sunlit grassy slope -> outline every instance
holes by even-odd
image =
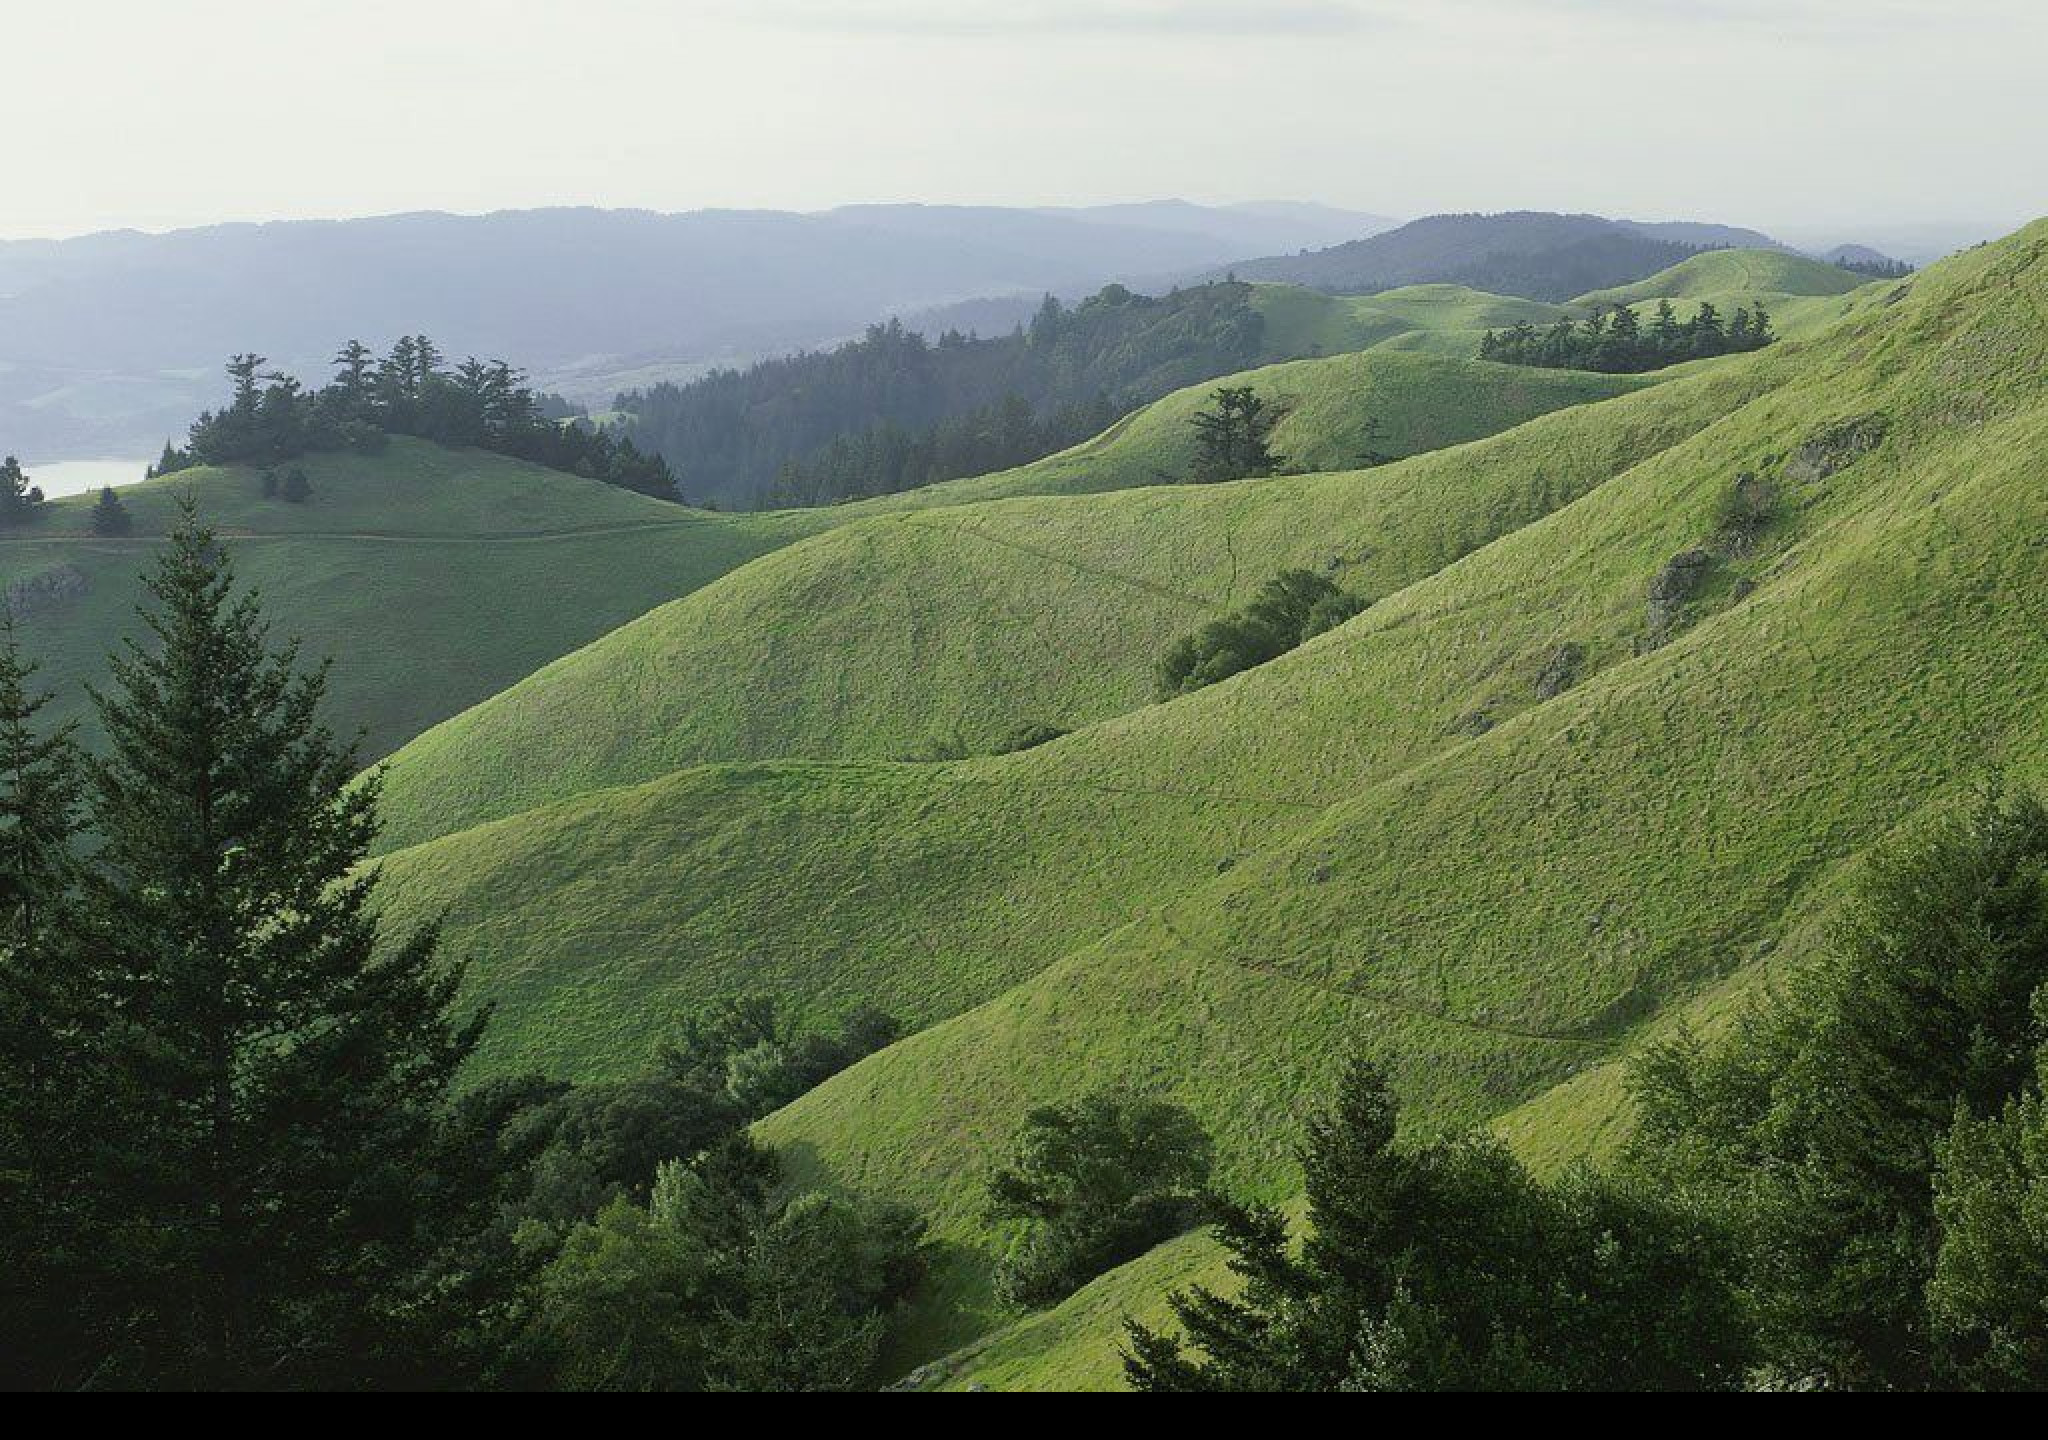
[[[1680,1008],[1710,1005],[1781,948],[1869,843],[1988,764],[2040,771],[2048,612],[2048,225],[1925,274],[1892,303],[1865,305],[1823,339],[1724,362],[1642,393],[1550,416],[1494,440],[1371,473],[1077,499],[1039,508],[1038,549],[1190,597],[1230,593],[1227,575],[1322,554],[1385,597],[1358,620],[1266,667],[1171,704],[1130,709],[1024,755],[929,765],[763,762],[704,767],[573,797],[395,854],[388,866],[400,914],[449,914],[451,937],[503,1011],[491,1060],[612,1074],[638,1063],[677,1004],[755,983],[825,1004],[859,996],[896,1008],[920,1031],[800,1100],[763,1127],[815,1173],[920,1205],[952,1248],[919,1342],[931,1354],[1001,1323],[984,1287],[990,1244],[975,1203],[983,1166],[1032,1104],[1119,1079],[1182,1098],[1216,1131],[1228,1184],[1285,1199],[1298,1121],[1351,1045],[1383,1056],[1422,1127],[1492,1122],[1556,1157],[1612,1129],[1614,1060]],[[1653,629],[1647,593],[1668,560],[1701,546],[1713,562],[1668,628]],[[1760,535],[1719,532],[1721,502],[1742,472],[1764,476],[1777,498]],[[1575,684],[1546,700],[1537,683],[1568,644],[1582,655]],[[1436,496],[1445,529],[1397,519],[1401,491]],[[868,614],[875,627],[915,627],[922,613],[884,595]],[[1038,1383],[1072,1372],[1071,1350],[1039,1369],[1018,1358],[1005,1380]],[[1074,592],[1049,570],[1038,609],[1062,613]],[[920,561],[959,566],[978,538]],[[971,529],[1007,512],[949,515]]]
[[[1384,470],[1287,479],[1251,486],[1151,488],[1085,499],[1037,498],[874,516],[789,548],[609,636],[426,735],[396,758],[388,789],[389,843],[407,844],[601,786],[647,780],[692,763],[765,758],[891,759],[990,748],[1027,723],[1074,729],[1149,701],[1152,657],[1168,640],[1243,599],[1277,568],[1309,564],[1370,595],[1388,592],[1575,495],[1714,412],[1721,386],[1712,382],[1670,406],[1631,405],[1634,426],[1567,419],[1514,443],[1519,462],[1479,470],[1460,448]],[[1642,388],[1643,382],[1413,357],[1351,357],[1275,367],[1244,378],[1290,411],[1275,444],[1341,466],[1371,443],[1422,449],[1510,427],[1532,415]],[[1132,474],[1182,463],[1195,393],[1146,410],[1094,450],[1046,463]],[[1384,441],[1365,434],[1365,417],[1383,417]]]
[[[182,495],[197,499],[204,518],[228,536],[241,579],[260,588],[276,634],[303,637],[308,656],[334,656],[331,720],[344,734],[363,730],[367,755],[382,756],[425,728],[636,616],[818,526],[804,516],[711,516],[495,455],[398,440],[377,456],[319,456],[304,461],[314,492],[303,505],[263,497],[256,472],[200,469],[120,491],[135,521],[132,536],[111,541],[89,535],[90,495],[53,502],[27,526],[0,532],[0,585],[12,586],[21,644],[43,667],[41,681],[56,692],[55,715],[85,717],[85,685],[103,680],[105,653],[138,627],[139,581]]]
[[[1262,285],[1255,288],[1253,304],[1265,319],[1265,350],[1274,357],[1343,353],[1387,346],[1412,345],[1431,335],[1463,336],[1524,323],[1547,325],[1568,312],[1564,308],[1543,302],[1488,294],[1459,285],[1415,285],[1368,296],[1334,296],[1286,285]],[[1448,353],[1471,354],[1477,345]]]

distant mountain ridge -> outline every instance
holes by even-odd
[[[1635,283],[1708,248],[1784,248],[1760,233],[1710,224],[1627,222],[1596,216],[1523,211],[1498,214],[1462,214],[1428,217],[1379,234],[1308,254],[1269,257],[1237,264],[1230,272],[1242,279],[1290,283],[1335,293],[1365,294],[1414,284],[1443,283],[1557,303],[1587,292]]]
[[[1307,209],[1248,209],[1157,203],[1070,211],[888,205],[823,212],[535,210],[476,216],[420,213],[356,220],[227,225],[155,235],[118,231],[71,240],[0,243],[0,444],[43,459],[87,451],[149,453],[224,388],[215,368],[221,355],[253,349],[302,374],[324,367],[335,337],[353,335],[380,347],[403,333],[434,333],[456,354],[519,360],[545,388],[576,388],[581,398],[610,400],[617,370],[747,359],[845,338],[884,316],[982,296],[1096,289],[1108,280],[1193,272],[1259,249],[1321,244],[1354,223],[1362,234],[1385,224],[1376,217]]]

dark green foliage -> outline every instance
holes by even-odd
[[[32,690],[33,667],[19,657],[11,619],[0,625],[0,1275],[0,1384],[10,1388],[73,1382],[90,1363],[77,1300],[87,1283],[77,1210],[84,1194],[83,1125],[91,1112],[90,1078],[78,1063],[81,1041],[94,1015],[68,946],[68,903],[76,874],[72,846],[78,799],[77,758],[67,729],[42,734],[35,723],[49,697]]]
[[[897,1022],[873,1008],[858,1008],[831,1028],[801,1025],[771,996],[747,996],[706,1006],[683,1017],[676,1040],[665,1048],[652,1072],[637,1079],[567,1088],[523,1123],[537,1151],[530,1194],[516,1207],[516,1219],[538,1223],[554,1232],[595,1215],[617,1199],[645,1204],[662,1163],[693,1158],[853,1063],[893,1042],[901,1032]]]
[[[1970,1388],[2039,1391],[2048,1387],[2048,1107],[2038,1082],[2033,1093],[2015,1102],[1997,1119],[1962,1118],[1941,1149],[1936,1179],[1936,1214],[1942,1242],[1928,1293],[1932,1329],[1952,1383]]]
[[[861,339],[836,350],[765,361],[744,371],[722,370],[685,386],[667,384],[618,397],[618,408],[634,416],[629,434],[685,471],[694,494],[744,508],[765,503],[811,505],[891,492],[1024,464],[1093,437],[1120,415],[1177,389],[1257,364],[1265,326],[1245,285],[1219,283],[1151,299],[1115,285],[1072,309],[1049,297],[1027,329],[989,340],[949,331],[934,342],[899,323],[875,326]]]
[[[1247,607],[1210,622],[1169,647],[1157,664],[1156,693],[1163,701],[1204,688],[1230,676],[1273,660],[1320,634],[1339,625],[1368,608],[1370,601],[1344,590],[1325,577],[1303,570],[1290,570],[1265,582]]]
[[[1874,860],[1839,924],[1828,959],[1749,1016],[1727,1042],[1712,1048],[1685,1038],[1654,1051],[1634,1076],[1642,1122],[1631,1159],[1647,1179],[1687,1185],[1744,1228],[1749,1255],[1746,1291],[1771,1372],[1781,1379],[1849,1388],[1913,1388],[1984,1380],[1999,1364],[2020,1365],[2042,1333],[2015,1334],[1985,1279],[2038,1262],[2038,1249],[1998,1256],[2000,1214],[1986,1196],[2018,1198],[2028,1112],[2014,1110],[2005,1138],[1989,1128],[2032,1083],[2044,1020],[2032,1002],[2048,977],[2048,812],[2034,796],[1991,791]],[[1935,1182],[1947,1144],[1944,1204],[1975,1233],[1948,1250],[1936,1318],[1928,1293],[1943,1249]]]
[[[90,514],[90,527],[93,534],[106,537],[124,536],[132,532],[132,516],[111,487],[103,487]]]
[[[1839,268],[1857,274],[1879,279],[1903,279],[1915,274],[1915,267],[1908,263],[1886,257],[1863,258],[1848,256],[1837,256],[1830,261]]]
[[[1071,732],[1059,727],[1047,725],[1030,725],[1016,730],[999,742],[992,753],[999,754],[1010,754],[1034,749],[1063,737]]]
[[[572,1232],[543,1278],[530,1347],[554,1383],[570,1389],[654,1391],[746,1390],[751,1391],[848,1390],[870,1386],[892,1316],[920,1281],[924,1268],[922,1222],[904,1210],[806,1193],[784,1198],[776,1156],[738,1135],[691,1161],[665,1164],[645,1207],[621,1199]]]
[[[1272,453],[1268,442],[1280,415],[1249,387],[1227,387],[1216,390],[1211,397],[1212,408],[1198,413],[1192,418],[1198,436],[1198,452],[1191,478],[1200,484],[1269,476],[1284,464],[1284,459]]]
[[[1346,1071],[1333,1108],[1311,1120],[1302,1154],[1310,1227],[1296,1256],[1282,1215],[1262,1207],[1228,1207],[1218,1228],[1244,1290],[1233,1300],[1199,1289],[1173,1298],[1181,1339],[1130,1325],[1125,1367],[1137,1388],[1154,1391],[1693,1389],[1731,1386],[1741,1375],[1747,1351],[1731,1283],[1733,1250],[1701,1215],[1638,1190],[1580,1175],[1555,1188],[1538,1184],[1502,1147],[1488,1140],[1454,1138],[1407,1150],[1396,1144],[1396,1108],[1378,1068],[1357,1060]]]
[[[19,524],[31,517],[44,500],[43,492],[31,482],[17,458],[11,455],[0,459],[0,526]]]
[[[169,445],[150,473],[163,476],[196,465],[276,465],[311,453],[345,451],[376,453],[397,433],[446,444],[483,448],[664,499],[677,500],[675,479],[666,462],[583,422],[566,424],[545,414],[543,403],[509,364],[467,360],[449,372],[432,340],[419,336],[402,338],[382,361],[372,361],[366,348],[352,341],[336,359],[337,374],[329,386],[309,391],[295,378],[265,370],[262,356],[238,355],[227,366],[234,392],[230,407],[195,420],[184,450]],[[292,475],[265,474],[263,494],[301,502],[308,491],[295,489]]]
[[[311,487],[309,478],[303,468],[294,466],[285,476],[279,488],[280,497],[290,503],[303,503],[311,497]]]
[[[511,1117],[456,1104],[452,1087],[485,1022],[450,1019],[459,976],[437,962],[435,935],[383,936],[369,904],[374,877],[360,868],[375,827],[376,783],[356,783],[356,760],[318,725],[324,673],[299,674],[293,650],[271,651],[253,597],[237,596],[220,544],[187,510],[149,582],[151,643],[114,659],[115,691],[99,699],[110,754],[90,767],[90,816],[99,847],[79,899],[77,954],[102,1021],[83,1060],[101,1099],[91,1124],[82,1247],[94,1271],[84,1299],[96,1353],[81,1380],[120,1385],[263,1387],[457,1382],[476,1372],[488,1308],[474,1292],[476,1242],[511,1191],[513,1163],[497,1128]]]
[[[1206,1188],[1213,1160],[1210,1138],[1191,1114],[1179,1106],[1106,1089],[1069,1105],[1041,1107],[1030,1114],[1009,1161],[992,1175],[988,1187],[990,1218],[1024,1224],[1025,1233],[996,1276],[999,1293],[1014,1303],[1037,1309],[1054,1303],[1093,1278],[1199,1223],[1207,1209]]]
[[[723,1094],[749,1120],[763,1116],[800,1096],[834,1074],[901,1037],[897,1020],[872,1007],[857,1008],[828,1030],[804,1026],[773,996],[751,995],[710,1005],[683,1018],[678,1039],[662,1049],[660,1070],[673,1080]]]
[[[1703,301],[1694,317],[1680,324],[1667,301],[1663,301],[1649,329],[1644,329],[1634,310],[1626,305],[1597,313],[1578,325],[1564,319],[1543,330],[1525,323],[1507,331],[1488,331],[1481,343],[1480,359],[1515,365],[1586,370],[1607,373],[1643,373],[1686,361],[1761,349],[1775,342],[1772,318],[1760,302],[1754,310],[1740,309],[1725,323],[1714,305]]]
[[[1020,397],[1010,396],[997,403],[913,431],[890,419],[838,437],[812,456],[790,460],[779,469],[764,499],[778,506],[815,506],[916,488],[945,480],[1012,469],[1068,448],[1103,432],[1117,417],[1105,398],[1063,406],[1041,415]]]

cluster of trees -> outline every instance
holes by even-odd
[[[430,338],[402,337],[381,360],[360,342],[350,341],[337,356],[331,383],[309,390],[294,377],[266,369],[265,357],[240,353],[227,364],[233,395],[227,409],[202,414],[192,425],[184,448],[168,445],[150,474],[161,476],[198,465],[277,465],[314,452],[377,451],[391,434],[413,436],[445,444],[487,449],[665,499],[677,499],[675,476],[661,457],[640,452],[631,441],[582,423],[565,423],[560,402],[533,393],[522,374],[503,362],[487,363],[471,358],[451,367]]]
[[[778,1155],[747,1137],[746,1126],[898,1036],[897,1023],[876,1010],[858,1009],[835,1027],[803,1026],[767,996],[725,1001],[685,1017],[651,1073],[632,1080],[567,1089],[523,1123],[533,1160],[531,1189],[505,1212],[516,1249],[540,1262],[517,1355],[522,1381],[575,1389],[702,1390],[850,1389],[870,1381],[894,1316],[925,1273],[922,1218],[901,1208],[789,1187]]]
[[[2048,1383],[2048,1230],[2042,1221],[2048,1178],[2042,1099],[2048,1028],[2048,810],[2032,794],[1988,791],[1873,862],[1823,964],[1754,1009],[1722,1044],[1681,1037],[1657,1051],[1635,1077],[1641,1121],[1631,1160],[1640,1172],[1699,1202],[1740,1240],[1736,1291],[1752,1324],[1761,1370],[1775,1384],[1880,1389],[2040,1387]]]
[[[1539,1182],[1493,1140],[1461,1137],[1403,1146],[1385,1076],[1362,1058],[1349,1065],[1332,1108],[1310,1124],[1302,1157],[1310,1226],[1296,1247],[1279,1212],[1226,1204],[1218,1228],[1244,1287],[1233,1299],[1199,1289],[1173,1297],[1178,1334],[1130,1326],[1124,1360],[1133,1383],[1151,1391],[1391,1389],[2038,1389],[2048,1384],[2048,951],[2048,810],[2036,797],[1993,790],[1874,860],[1840,921],[1826,959],[1756,1004],[1719,1044],[1684,1035],[1652,1051],[1631,1076],[1640,1125],[1614,1169]]]
[[[21,523],[30,517],[44,501],[43,491],[34,485],[15,456],[9,455],[0,460],[0,525],[10,526]]]
[[[1661,301],[1647,326],[1628,305],[1597,312],[1579,324],[1564,318],[1544,329],[1525,322],[1507,331],[1488,331],[1482,341],[1479,358],[1513,365],[1589,370],[1607,373],[1643,373],[1686,361],[1761,349],[1776,341],[1772,317],[1760,302],[1754,309],[1740,308],[1727,320],[1711,302],[1702,302],[1694,316],[1681,323],[1669,300]]]
[[[1272,660],[1362,612],[1372,602],[1341,588],[1328,578],[1305,570],[1287,570],[1263,583],[1247,606],[1210,622],[1169,646],[1156,663],[1155,692],[1161,701],[1187,694]]]
[[[8,629],[0,638],[0,1271],[0,1383],[17,1387],[342,1388],[514,1384],[814,1387],[864,1379],[891,1313],[921,1272],[922,1234],[913,1217],[850,1201],[785,1193],[774,1157],[743,1139],[744,1125],[895,1034],[887,1018],[861,1011],[834,1029],[806,1028],[764,1001],[740,1001],[687,1018],[653,1075],[627,1084],[570,1088],[531,1077],[459,1084],[489,1017],[457,1012],[460,968],[443,960],[434,930],[394,934],[379,920],[365,858],[375,828],[379,787],[319,722],[326,677],[270,643],[253,596],[238,592],[222,546],[187,507],[149,581],[148,643],[116,655],[99,714],[109,743],[99,759],[37,722],[44,703]]]
[[[1029,462],[1088,438],[1126,411],[1176,389],[1257,363],[1265,329],[1246,285],[1226,282],[1149,298],[1115,285],[1071,309],[1049,296],[1029,325],[995,339],[948,332],[933,341],[898,322],[873,327],[860,339],[830,352],[802,354],[620,396],[616,407],[632,417],[626,433],[685,470],[694,496],[741,508],[771,503],[814,504],[891,492]]]
[[[864,430],[838,437],[816,454],[784,463],[764,497],[771,507],[808,507],[912,489],[949,479],[1000,472],[1043,458],[1102,433],[1118,416],[1104,395],[1040,413],[1026,399],[1014,394],[992,404],[914,431],[893,420],[884,420]]]
[[[995,1221],[1020,1227],[1019,1239],[997,1271],[997,1292],[1008,1301],[1031,1309],[1051,1306],[1099,1275],[1198,1225],[1211,1212],[1208,1185],[1213,1162],[1212,1140],[1191,1113],[1172,1103],[1106,1088],[1070,1104],[1040,1107],[1028,1116],[1011,1158],[988,1180],[987,1213]]]
[[[1861,258],[1844,256],[1835,259],[1831,262],[1841,269],[1877,279],[1904,279],[1916,273],[1914,267],[1908,263],[1885,257]]]
[[[1233,1299],[1200,1288],[1171,1297],[1179,1335],[1128,1325],[1124,1365],[1135,1387],[1149,1392],[1703,1389],[1733,1385],[1750,1363],[1747,1336],[1729,1282],[1735,1267],[1733,1242],[1704,1216],[1646,1186],[1580,1174],[1552,1186],[1537,1181],[1496,1141],[1466,1136],[1406,1147],[1396,1140],[1397,1109],[1383,1073],[1362,1057],[1349,1063],[1331,1108],[1310,1122],[1301,1155],[1309,1223],[1297,1246],[1284,1215],[1266,1206],[1226,1204],[1217,1228],[1244,1287]]]

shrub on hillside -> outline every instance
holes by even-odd
[[[1024,1236],[998,1270],[998,1290],[1010,1302],[1033,1308],[1051,1305],[1097,1276],[1199,1223],[1207,1210],[1207,1185],[1213,1162],[1211,1139],[1192,1115],[1180,1106],[1107,1088],[1068,1105],[1042,1107],[1031,1113],[1008,1163],[994,1173],[988,1184],[989,1214],[995,1221],[1023,1223]]]
[[[1193,692],[1239,672],[1264,664],[1362,612],[1372,603],[1307,570],[1289,570],[1264,583],[1246,608],[1213,621],[1171,645],[1158,661],[1156,691],[1162,701]]]

